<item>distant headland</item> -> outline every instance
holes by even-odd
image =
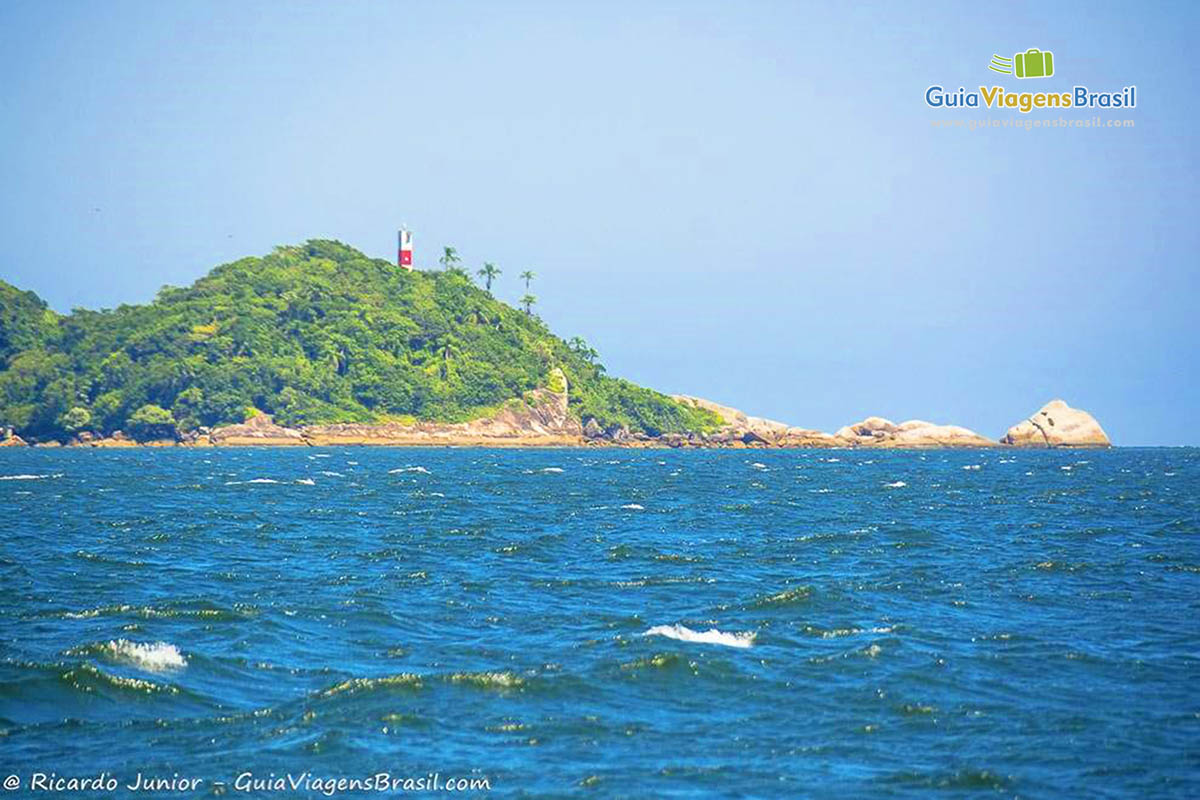
[[[559,339],[533,311],[532,270],[519,272],[524,292],[516,309],[491,295],[502,269],[487,262],[476,272],[484,286],[475,285],[453,248],[444,248],[439,271],[403,269],[332,240],[314,240],[219,266],[187,288],[164,287],[150,304],[58,315],[36,295],[0,282],[0,446],[81,446],[85,447],[303,445],[734,447],[1106,447],[1111,443],[1095,418],[1056,399],[994,441],[963,427],[871,417],[830,434],[752,416],[733,408],[692,396],[663,394],[608,375],[595,352],[581,338]]]

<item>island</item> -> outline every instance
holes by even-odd
[[[518,309],[496,299],[490,290],[498,269],[479,270],[483,288],[451,257],[440,270],[406,270],[333,240],[312,240],[219,266],[187,288],[163,287],[152,303],[59,315],[35,294],[0,281],[0,446],[89,447],[181,446],[186,447],[371,445],[412,446],[593,446],[707,448],[862,447],[895,448],[976,447],[1105,447],[1112,444],[1095,418],[1056,399],[994,441],[961,426],[869,417],[830,434],[758,417],[700,397],[664,394],[609,375],[593,349],[577,336],[567,341],[553,334],[531,308],[537,299],[527,293]]]

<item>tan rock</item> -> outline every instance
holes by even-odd
[[[547,387],[528,392],[524,398],[508,402],[493,414],[463,423],[442,423],[422,422],[409,425],[398,423],[366,424],[352,423],[306,426],[299,431],[308,443],[321,446],[351,444],[524,447],[552,446],[577,446],[584,443],[582,424],[570,414],[567,379],[558,368],[551,371]]]
[[[901,447],[995,447],[998,443],[964,427],[953,425],[940,425],[916,421],[910,422],[921,422],[918,426],[905,428],[910,423],[902,423],[900,429],[890,441],[888,446]]]
[[[1059,398],[1048,403],[1030,418],[1012,426],[1001,440],[1003,444],[1022,447],[1111,447],[1111,441],[1096,419],[1085,411],[1072,408]]]
[[[815,430],[796,427],[789,427],[780,443],[783,447],[842,447],[846,444],[833,435]]]
[[[27,446],[27,443],[19,436],[14,433],[0,439],[0,447],[6,447]]]
[[[113,432],[111,436],[103,438],[96,438],[85,443],[89,446],[96,448],[125,448],[138,446],[137,442],[130,438],[125,436],[123,432],[118,430]]]
[[[995,447],[997,443],[961,426],[936,424],[922,420],[910,420],[897,424],[884,418],[874,416],[840,429],[834,436],[849,446],[893,448],[976,447]]]
[[[777,443],[786,438],[791,427],[785,423],[760,417],[748,415],[741,410],[705,399],[686,395],[671,395],[672,399],[681,404],[714,412],[723,419],[725,426],[723,430],[745,438],[748,442]]]
[[[300,430],[276,425],[271,416],[260,412],[251,417],[243,423],[218,427],[211,432],[210,437],[215,446],[295,446],[308,444]]]

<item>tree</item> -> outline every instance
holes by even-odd
[[[594,349],[587,345],[586,341],[578,336],[576,336],[567,342],[569,348],[589,363],[594,363],[599,356],[598,352]]]
[[[57,423],[67,432],[72,433],[87,429],[91,422],[91,414],[86,408],[75,406],[60,416]]]
[[[486,291],[490,292],[492,283],[495,278],[501,274],[501,270],[492,263],[488,262],[484,262],[483,267],[476,272],[479,276],[484,278]]]
[[[139,440],[169,438],[174,438],[176,431],[176,422],[171,412],[159,406],[151,404],[146,404],[137,409],[129,418],[127,423],[128,431],[134,438]]]
[[[446,245],[443,249],[443,255],[439,258],[439,262],[445,271],[449,272],[458,270],[461,259],[458,254],[456,248]]]
[[[520,273],[519,277],[524,281],[526,290],[528,292],[531,282],[536,276],[535,272],[530,270],[526,270]]]
[[[441,360],[439,371],[440,376],[443,381],[448,379],[449,373],[450,363],[454,355],[458,353],[460,349],[458,341],[452,337],[444,337],[438,346],[438,350]]]
[[[536,295],[526,294],[521,298],[520,303],[523,307],[527,315],[531,315],[532,311],[531,312],[532,307],[537,301]]]

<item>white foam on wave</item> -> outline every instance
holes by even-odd
[[[429,470],[428,470],[422,466],[405,466],[407,467],[392,469],[387,472],[390,474],[396,474],[412,472],[426,474],[430,474]]]
[[[763,470],[767,469],[766,465],[760,462],[754,462],[750,464],[751,467],[756,469]]]
[[[973,465],[967,465],[962,467],[963,470],[980,470],[983,465],[975,464]]]
[[[622,509],[631,510],[644,510],[644,506],[636,503],[631,503],[620,506]]]
[[[895,481],[884,485],[888,488],[901,488],[907,486],[906,482],[902,481]]]
[[[175,645],[166,642],[144,643],[121,639],[109,641],[102,649],[105,655],[115,660],[149,671],[158,671],[183,668],[187,666],[187,661]]]
[[[319,473],[329,477],[344,477],[344,474],[334,471],[324,470]]]
[[[228,486],[234,485],[253,484],[276,484],[280,482],[276,480],[268,478],[254,478],[243,481],[228,481],[224,484]]]
[[[307,485],[315,485],[315,481],[310,478],[301,478],[294,481],[298,484]]]
[[[558,467],[548,467],[541,470],[542,473],[562,473],[564,470]]]
[[[748,648],[752,646],[757,634],[753,632],[726,633],[714,628],[702,632],[694,630],[679,624],[675,625],[661,625],[652,627],[642,635],[647,636],[662,636],[686,642],[712,644],[738,648]]]
[[[0,476],[0,481],[19,480],[33,480],[50,479],[62,477],[62,473],[57,473],[55,474],[42,475],[38,474],[21,474]]]

